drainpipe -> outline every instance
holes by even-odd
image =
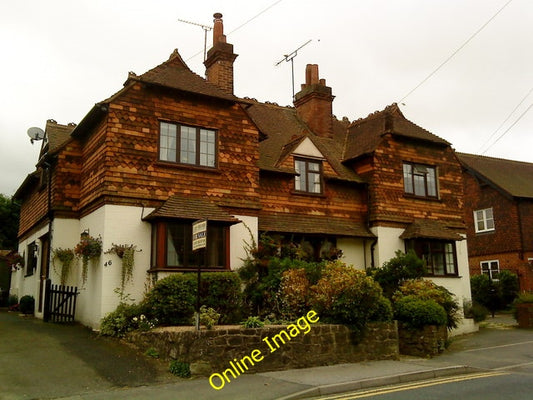
[[[53,221],[52,198],[52,171],[51,164],[45,161],[43,164],[43,168],[47,169],[47,175],[48,180],[47,185],[47,195],[48,217],[49,221],[48,234],[48,247],[49,245],[48,254],[48,258],[46,268],[46,275],[43,280],[47,280],[49,277],[49,273],[53,255],[52,254],[52,247],[53,225]]]
[[[378,239],[376,239],[372,242],[371,247],[371,268],[375,268],[375,260],[374,253],[375,247],[377,243]]]

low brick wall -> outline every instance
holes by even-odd
[[[421,357],[432,357],[437,355],[444,351],[448,335],[447,327],[430,325],[420,329],[413,329],[407,328],[400,323],[398,327],[399,345],[400,354]]]
[[[161,358],[168,360],[174,359],[191,364],[192,374],[206,375],[226,369],[230,361],[240,360],[245,356],[250,356],[254,350],[259,350],[264,358],[255,364],[250,372],[262,372],[295,368],[300,368],[372,360],[399,359],[399,349],[396,321],[391,323],[370,323],[363,338],[357,338],[347,327],[340,325],[314,325],[306,335],[302,333],[283,342],[279,340],[274,352],[263,339],[269,338],[269,343],[273,343],[272,338],[287,327],[281,326],[270,326],[254,329],[246,329],[235,326],[218,326],[211,330],[202,330],[198,333],[191,327],[176,327],[160,328],[147,332],[134,332],[128,336],[128,340],[144,351],[150,348],[156,349]]]
[[[529,303],[521,303],[516,305],[516,317],[518,324],[520,328],[533,328],[533,304]]]

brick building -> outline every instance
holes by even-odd
[[[167,61],[140,76],[130,73],[122,91],[95,105],[78,125],[64,126],[49,120],[37,170],[28,176],[15,195],[22,203],[18,251],[28,259],[26,271],[15,276],[13,288],[20,294],[32,293],[41,300],[44,278],[59,279],[48,254],[55,248],[74,248],[83,231],[102,238],[104,251],[114,243],[136,245],[134,278],[125,290],[135,298],[141,297],[147,281],[152,282],[174,272],[195,270],[199,264],[205,271],[236,270],[246,255],[244,244],[265,231],[279,240],[297,243],[312,257],[321,257],[340,249],[346,262],[362,269],[381,265],[398,251],[412,248],[428,261],[431,278],[455,293],[460,301],[470,299],[469,274],[465,235],[461,167],[449,143],[407,120],[395,104],[358,121],[338,120],[332,113],[334,96],[324,80],[319,78],[318,65],[308,65],[301,91],[295,95],[294,108],[237,97],[233,93],[233,64],[237,56],[224,36],[221,15],[215,14],[213,44],[205,62],[207,79],[192,73],[176,50]],[[103,315],[115,308],[119,300],[113,289],[120,285],[120,273],[115,256],[103,254],[98,262],[92,264],[78,300],[77,320],[96,328]],[[191,222],[200,219],[208,219],[208,249],[201,260],[191,251]],[[80,284],[79,271],[70,277],[68,284]]]
[[[465,219],[467,226],[469,261],[471,275],[483,273],[497,279],[497,274],[504,269],[516,273],[519,277],[521,290],[533,291],[533,164],[509,160],[459,153],[458,157],[464,167]]]

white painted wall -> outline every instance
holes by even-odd
[[[374,252],[375,266],[379,268],[387,261],[396,256],[395,255],[396,251],[401,250],[403,253],[405,250],[405,245],[403,240],[398,237],[403,233],[404,229],[400,228],[382,227],[378,226],[370,229],[373,234],[378,238]]]
[[[235,215],[233,216],[243,222],[230,226],[230,264],[231,270],[239,269],[243,264],[242,260],[247,257],[246,248],[251,247],[254,242],[258,243],[258,217]]]
[[[363,270],[370,267],[370,255],[368,251],[371,241],[365,241],[361,239],[349,238],[337,238],[337,248],[343,251],[343,256],[342,261],[349,265],[353,265],[357,269]],[[366,267],[365,264],[365,251],[366,253]]]

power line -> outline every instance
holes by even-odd
[[[415,87],[402,98],[398,103],[401,103],[409,96],[420,87],[436,73],[446,64],[458,53],[476,36],[495,18],[514,0],[508,0],[496,13],[477,30],[457,49],[443,62],[434,70],[427,76]]]
[[[284,0],[277,0],[254,16],[249,19],[234,29],[226,34],[226,36],[227,36],[233,33],[246,25],[278,4]],[[199,55],[203,52],[199,51],[191,56],[185,60],[186,62]]]
[[[514,122],[514,123],[509,126],[490,146],[484,151],[481,153],[484,154],[502,138],[514,127],[533,106],[533,103],[529,105],[529,106]]]
[[[498,127],[483,144],[479,149],[478,152],[482,152],[481,151],[507,122],[518,108],[520,107],[533,91],[533,86],[528,92],[522,99],[518,104],[509,114],[505,119]],[[488,149],[488,148],[482,153],[480,154],[484,154]]]

